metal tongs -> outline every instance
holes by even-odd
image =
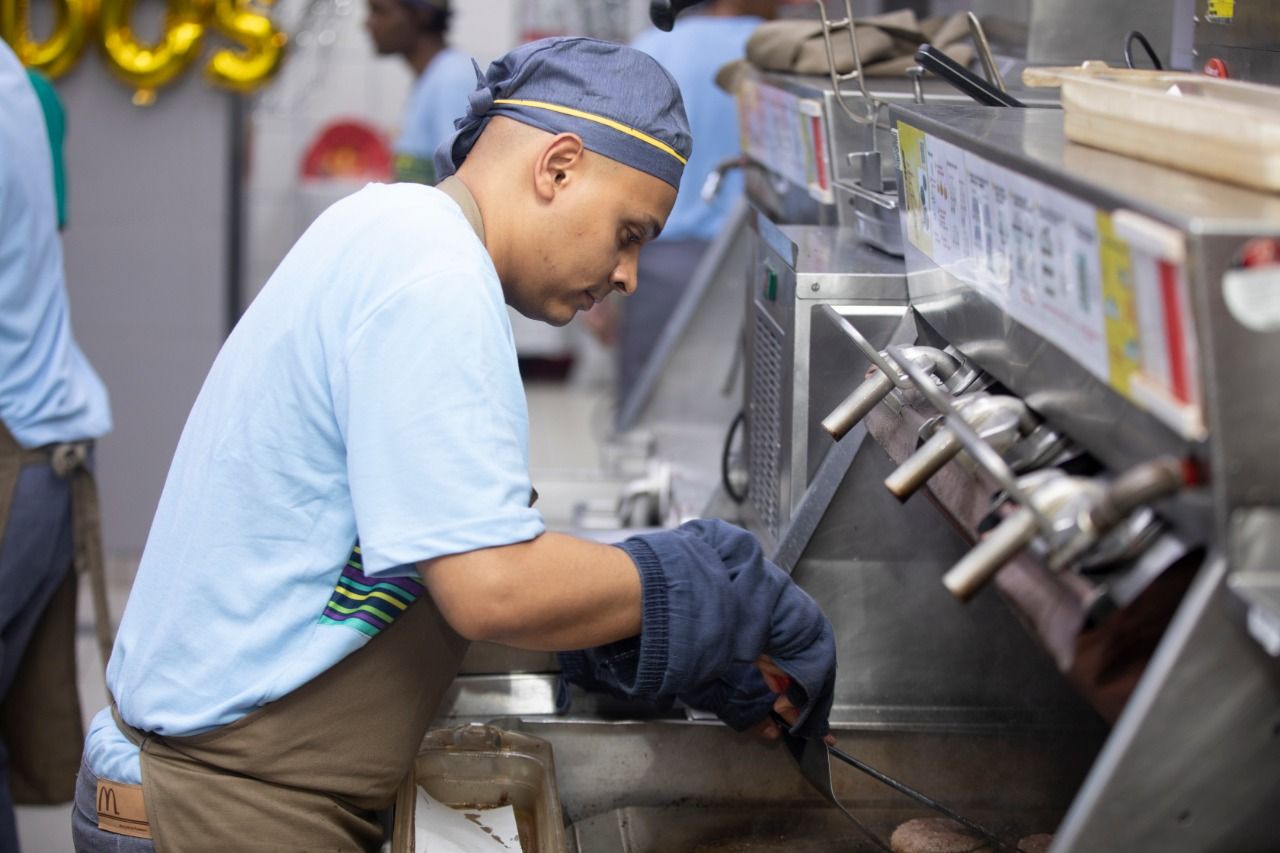
[[[1017,846],[1009,844],[975,822],[966,818],[933,799],[880,771],[819,738],[806,738],[791,734],[787,722],[775,712],[772,717],[781,730],[783,741],[805,778],[823,797],[834,805],[880,850],[891,853],[891,849],[849,810],[838,799],[832,779],[830,758],[834,757],[929,809],[962,825],[999,849],[1017,853]]]

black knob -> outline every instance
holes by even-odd
[[[672,30],[677,15],[684,10],[696,4],[702,0],[651,0],[650,7],[650,18],[654,25],[662,31],[668,32]]]

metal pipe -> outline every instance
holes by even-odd
[[[1002,92],[1007,92],[1007,88],[995,62],[985,31],[978,17],[972,10],[966,14],[971,35],[988,80]]]
[[[1005,395],[992,396],[982,391],[955,399],[953,406],[957,414],[978,431],[979,436],[1003,456],[1020,438],[1033,430],[1036,426],[1035,419],[1021,400]],[[943,424],[928,442],[905,460],[885,481],[886,488],[901,501],[908,499],[925,481],[936,473],[963,448],[963,441]]]
[[[871,411],[895,386],[905,388],[911,387],[911,381],[884,361],[883,354],[876,353],[872,363],[885,365],[875,367],[876,372],[870,376],[822,421],[822,426],[835,440],[839,440]],[[934,347],[916,346],[901,349],[901,354],[919,368],[924,376],[934,375],[946,382],[959,368],[959,364],[952,356]]]
[[[821,422],[822,427],[838,442],[881,401],[894,389],[894,379],[876,368],[874,374],[865,380]]]
[[[856,41],[856,25],[852,7],[852,0],[845,0],[846,17],[838,20],[829,20],[824,0],[816,0],[822,25],[822,32],[835,99],[845,113],[858,124],[876,125],[881,103],[871,94],[866,84],[859,48]],[[836,31],[847,28],[855,69],[851,74],[842,74],[837,71],[832,37]],[[855,78],[866,105],[868,115],[862,116],[851,109],[845,101],[840,83]],[[879,140],[874,131],[871,135],[873,151]]]
[[[944,576],[943,583],[951,593],[964,602],[975,594],[1002,568],[1034,539],[1038,530],[1038,521],[1034,512],[1028,507],[1019,507],[952,567]]]
[[[702,201],[709,203],[713,201],[717,195],[725,174],[731,170],[737,168],[745,169],[750,166],[754,165],[758,168],[763,168],[755,164],[744,154],[739,154],[727,158],[719,162],[707,175],[700,190],[699,196]]]
[[[950,431],[941,427],[932,437],[885,479],[885,485],[892,494],[901,501],[906,500],[949,461],[957,455],[962,448],[960,440]]]
[[[1089,513],[1089,524],[1100,533],[1112,529],[1138,507],[1176,492],[1185,484],[1181,461],[1169,455],[1136,466],[1122,474],[1110,484],[1099,502]]]
[[[908,68],[905,73],[911,82],[914,103],[918,105],[923,105],[925,101],[922,84],[922,80],[925,70],[920,65],[915,65]]]

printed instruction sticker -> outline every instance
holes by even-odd
[[[898,123],[907,240],[942,269],[1069,356],[1104,383],[1148,409],[1189,438],[1200,434],[1197,347],[1187,311],[1185,248],[1180,232],[1128,212],[1107,213],[1076,197],[902,123]],[[1150,402],[1160,397],[1158,412]]]

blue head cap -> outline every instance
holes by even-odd
[[[679,88],[670,74],[649,55],[626,46],[588,38],[564,37],[545,39],[524,44],[493,63],[485,74],[476,65],[477,89],[469,95],[467,115],[455,121],[456,133],[438,149],[434,157],[438,177],[451,176],[465,159],[491,117],[502,115],[551,133],[575,132],[587,149],[654,176],[677,188],[692,147],[692,139]]]

